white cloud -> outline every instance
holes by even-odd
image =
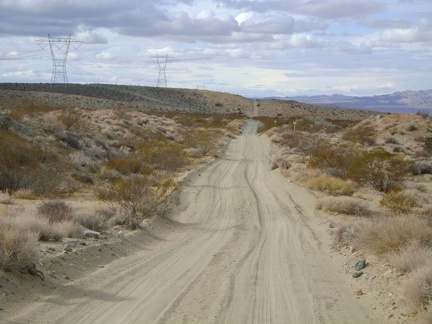
[[[104,52],[106,51],[102,52],[96,55],[96,58],[99,60],[112,60],[114,56],[112,53],[108,52]]]
[[[291,16],[285,15],[264,15],[258,16],[256,15],[252,17],[243,21],[240,26],[241,27],[241,31],[249,33],[279,34],[289,34],[293,33],[295,21]]]
[[[384,30],[381,34],[381,38],[384,42],[397,43],[404,43],[427,42],[432,42],[432,30],[431,25],[428,24],[424,25],[424,24],[417,27],[407,28],[404,29],[400,28],[396,28]]]
[[[363,0],[329,0],[325,1],[319,0],[311,1],[302,2],[297,9],[299,13],[312,15],[317,17],[328,18],[340,18],[359,17],[379,12],[383,9],[383,5],[377,1]]]
[[[87,44],[106,44],[107,42],[107,38],[101,34],[95,31],[85,30],[85,26],[78,26],[78,31],[74,33],[74,38],[83,42]]]

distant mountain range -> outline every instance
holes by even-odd
[[[335,107],[361,109],[397,113],[415,113],[419,111],[427,111],[432,114],[432,90],[425,90],[423,91],[410,91],[396,92],[391,94],[370,96],[366,97],[347,96],[338,94],[332,95],[305,96],[285,97],[274,98],[274,99],[291,100],[317,105]]]

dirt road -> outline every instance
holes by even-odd
[[[20,311],[10,319],[18,323],[247,323],[350,323],[373,322],[368,310],[345,284],[327,254],[327,244],[325,240],[325,225],[318,225],[319,221],[315,215],[315,198],[306,190],[282,178],[277,170],[270,171],[268,155],[270,147],[268,139],[255,135],[256,122],[249,122],[241,136],[231,142],[225,157],[188,179],[183,189],[180,211],[172,216],[172,220],[157,220],[145,235],[153,238],[135,252],[68,284]]]

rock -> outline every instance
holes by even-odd
[[[70,277],[66,275],[67,276],[64,276],[65,281],[66,280],[70,280]]]
[[[362,271],[356,271],[352,273],[352,277],[355,278],[359,278],[363,273]]]
[[[82,226],[80,228],[81,233],[86,237],[96,238],[100,238],[100,234],[101,235],[99,232],[93,231]]]
[[[34,263],[30,263],[27,267],[27,269],[28,273],[34,276],[39,276],[44,282],[45,277],[42,271],[41,271],[37,269],[35,264]]]
[[[388,270],[384,273],[383,277],[388,278],[390,278],[390,275],[394,272],[392,271],[394,270],[390,269]]]
[[[356,290],[354,292],[355,295],[360,296],[364,294],[362,290],[360,289]]]
[[[69,245],[71,244],[66,243],[64,247],[63,246],[63,251],[68,252],[72,252],[73,250],[71,246]]]
[[[271,170],[275,170],[275,169],[279,168],[279,164],[278,166],[277,162],[273,161],[271,165]]]
[[[355,264],[355,268],[358,272],[359,271],[365,268],[366,266],[366,260],[364,259],[360,261],[359,261]]]
[[[393,314],[388,314],[386,318],[387,319],[389,319],[393,317]]]

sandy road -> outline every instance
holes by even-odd
[[[374,322],[366,310],[344,284],[327,255],[322,232],[318,231],[318,222],[314,214],[314,197],[304,189],[282,178],[277,171],[270,171],[267,155],[270,148],[266,138],[255,135],[256,124],[250,121],[241,136],[231,142],[226,157],[191,177],[183,188],[181,209],[171,221],[161,220],[155,222],[154,229],[145,234],[154,238],[137,252],[109,264],[103,268],[75,281],[18,313],[11,319],[19,323],[258,323],[345,323]]]

